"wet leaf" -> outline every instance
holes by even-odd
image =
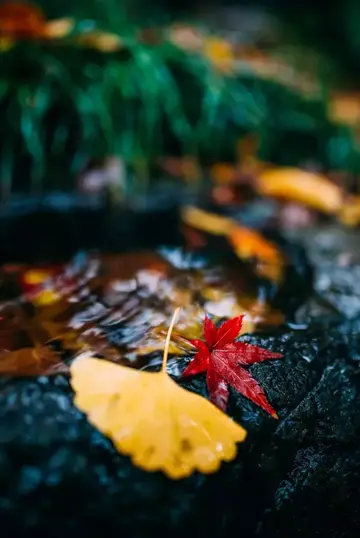
[[[330,97],[328,104],[329,111],[329,116],[332,121],[348,125],[352,127],[356,127],[359,125],[360,117],[360,94],[357,92],[349,93],[339,92]]]
[[[201,340],[192,340],[191,342],[198,351],[184,371],[183,376],[195,375],[201,373],[207,372],[207,384],[211,401],[221,409],[226,410],[229,394],[229,385],[235,388],[239,393],[248,398],[277,419],[277,414],[268,401],[264,392],[255,379],[243,367],[269,359],[282,358],[281,354],[271,352],[262,348],[244,343],[235,341],[240,332],[243,322],[243,315],[225,321],[218,329],[207,316],[204,321],[204,330],[205,342]]]
[[[220,71],[224,73],[230,73],[234,71],[235,65],[235,60],[234,51],[231,43],[223,39],[215,37],[210,37],[205,40],[204,47],[204,54],[211,63]]]
[[[228,240],[237,256],[243,260],[256,260],[256,264],[255,269],[258,274],[265,277],[274,282],[279,282],[283,274],[284,264],[284,256],[276,245],[262,236],[261,234],[254,230],[237,225],[233,227],[228,236]]]
[[[37,346],[32,348],[25,348],[2,354],[0,358],[0,374],[12,375],[29,376],[48,375],[61,372],[66,373],[68,370],[67,366],[63,363],[59,355],[47,346]]]
[[[266,170],[259,175],[256,184],[257,191],[264,196],[268,196],[300,203],[326,214],[336,214],[340,209],[343,202],[343,193],[340,188],[323,175],[309,172],[295,168],[277,168]]]
[[[341,223],[347,226],[352,227],[358,226],[360,222],[360,196],[354,196],[345,202],[339,211],[338,218]]]
[[[237,170],[235,166],[227,163],[217,163],[211,167],[210,172],[211,179],[216,183],[225,185],[230,184],[235,182],[237,178]]]
[[[24,2],[3,2],[0,8],[0,31],[2,36],[11,37],[17,39],[40,39],[49,38],[54,39],[64,37],[70,33],[74,25],[73,19],[62,19],[47,22],[40,8],[34,5],[28,4]]]
[[[184,223],[197,229],[202,231],[216,235],[226,235],[230,232],[234,225],[234,223],[231,219],[199,209],[193,206],[188,206],[183,208],[181,215]]]
[[[71,383],[76,394],[74,403],[87,415],[89,422],[110,438],[119,452],[131,457],[133,464],[147,471],[161,471],[172,479],[180,479],[189,476],[196,470],[205,473],[212,473],[217,471],[222,461],[231,461],[236,455],[236,444],[244,440],[247,432],[205,399],[178,386],[168,375],[166,371],[168,348],[171,332],[175,320],[174,316],[166,339],[162,370],[156,373],[138,371],[97,359],[84,357],[76,360],[71,367]]]
[[[102,52],[114,52],[125,48],[123,41],[119,36],[115,34],[98,31],[92,31],[90,32],[86,32],[77,38],[77,42],[79,45],[101,51]]]

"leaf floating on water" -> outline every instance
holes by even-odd
[[[239,393],[248,398],[256,404],[261,407],[275,418],[278,418],[276,413],[268,401],[263,390],[254,378],[243,367],[269,359],[282,358],[281,354],[272,352],[262,348],[244,343],[235,341],[241,330],[244,316],[238,316],[224,322],[218,329],[207,316],[204,321],[204,329],[205,343],[201,340],[190,340],[198,351],[183,373],[183,377],[206,372],[208,389],[211,401],[221,409],[226,410],[229,394],[229,385],[233,386]]]
[[[237,451],[236,444],[243,441],[247,432],[205,399],[180,387],[167,375],[166,368],[169,342],[177,311],[176,309],[168,332],[161,372],[153,373],[135,370],[93,358],[82,357],[74,361],[70,369],[72,386],[76,394],[75,403],[80,410],[87,414],[89,422],[112,440],[118,451],[130,457],[135,465],[147,471],[161,471],[173,480],[187,477],[197,470],[207,474],[217,471],[222,461],[231,461],[235,456]]]

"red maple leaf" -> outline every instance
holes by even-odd
[[[268,401],[264,392],[258,383],[244,367],[252,364],[270,359],[281,358],[282,354],[272,352],[262,348],[242,342],[235,341],[241,329],[244,315],[225,321],[218,329],[206,315],[204,323],[204,334],[206,342],[199,340],[189,340],[198,351],[184,371],[183,376],[195,375],[200,373],[207,372],[207,383],[210,399],[216,406],[225,411],[229,396],[229,384],[240,393],[271,414],[274,418],[278,418],[277,414]]]

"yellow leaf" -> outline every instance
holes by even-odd
[[[360,225],[360,196],[354,196],[342,206],[338,214],[338,218],[340,222],[346,226],[353,227]]]
[[[95,49],[101,52],[115,52],[124,48],[124,44],[122,40],[119,35],[103,32],[96,31],[92,32],[87,32],[83,35],[78,38],[78,42],[83,46]]]
[[[216,235],[227,235],[234,226],[234,222],[230,219],[218,215],[213,213],[207,212],[192,206],[187,206],[182,209],[182,214],[181,214],[183,222],[188,225],[200,230],[206,232]]]
[[[93,358],[82,357],[74,361],[71,367],[71,383],[76,394],[75,403],[79,409],[87,414],[89,422],[110,438],[119,452],[129,456],[135,465],[147,471],[161,471],[173,480],[187,477],[197,470],[207,474],[217,471],[222,461],[230,461],[236,456],[237,444],[246,438],[246,431],[204,398],[180,387],[167,375],[166,368],[169,343],[178,308],[174,314],[166,339],[162,370],[157,373],[139,371]]]
[[[274,282],[279,282],[283,276],[284,258],[282,254],[275,244],[269,241],[256,231],[239,225],[232,219],[202,210],[192,206],[187,206],[182,209],[181,217],[184,223],[201,231],[215,235],[228,237],[227,238],[235,253],[241,259],[247,261],[254,259],[257,263],[255,270],[258,274],[265,277]]]
[[[5,52],[13,48],[16,42],[11,38],[7,37],[0,37],[0,52]]]
[[[58,19],[47,22],[45,28],[45,32],[46,37],[53,39],[57,39],[65,37],[71,33],[74,27],[75,23],[74,19],[68,18],[64,18],[62,19]]]
[[[320,174],[312,173],[296,168],[277,168],[270,169],[261,173],[257,181],[257,191],[264,196],[269,196],[297,202],[314,209],[327,214],[335,214],[340,208],[343,201],[343,194],[340,188],[324,176]]]
[[[214,67],[225,73],[229,73],[233,71],[235,62],[234,51],[231,43],[223,39],[215,37],[210,37],[205,40],[204,47],[204,54],[207,59],[212,63]]]
[[[36,306],[43,306],[50,305],[60,300],[61,299],[61,295],[53,290],[49,289],[43,289],[31,299],[31,302]]]

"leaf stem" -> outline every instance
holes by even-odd
[[[166,370],[169,348],[171,336],[172,331],[174,326],[177,319],[178,314],[180,310],[180,307],[177,307],[175,310],[171,320],[171,322],[168,330],[166,339],[165,344],[163,356],[163,360],[161,372],[165,374]]]

